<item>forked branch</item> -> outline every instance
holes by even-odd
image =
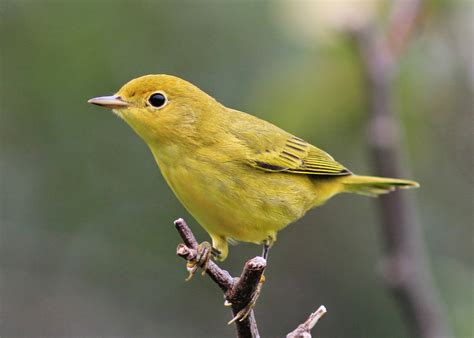
[[[262,287],[262,278],[266,265],[266,260],[258,255],[246,262],[240,277],[236,278],[232,277],[227,271],[220,268],[217,264],[212,261],[208,261],[205,273],[220,287],[224,294],[225,304],[231,306],[234,317],[228,324],[235,323],[238,338],[260,338],[253,310],[243,318],[240,317],[242,311],[250,301],[255,301],[253,298],[258,289]],[[180,218],[174,222],[176,228],[184,242],[178,245],[176,254],[189,262],[194,262],[198,255],[198,243],[191,230],[184,220]],[[300,337],[311,338],[310,331],[326,311],[325,307],[321,306],[315,313],[311,314],[307,321],[299,326],[297,329],[287,335],[290,338],[296,338]]]
[[[233,278],[227,271],[222,269],[213,261],[209,261],[207,265],[206,274],[220,287],[224,294],[227,303],[231,306],[234,317],[241,311],[243,307],[251,301],[252,297],[259,286],[261,277],[266,266],[266,261],[261,257],[257,257],[247,261],[239,278]],[[177,230],[185,243],[177,246],[177,254],[185,259],[189,262],[196,258],[198,243],[191,230],[183,219],[180,218],[174,222]],[[240,320],[230,321],[235,323],[238,337],[251,337],[253,338],[260,337],[259,334],[253,310],[252,309],[248,316]]]

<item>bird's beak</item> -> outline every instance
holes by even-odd
[[[123,99],[119,96],[103,96],[99,97],[96,97],[88,100],[87,102],[93,104],[107,108],[113,109],[117,109],[124,108],[128,106],[128,103],[122,100]]]

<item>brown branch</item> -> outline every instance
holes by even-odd
[[[224,293],[226,303],[232,307],[232,311],[235,317],[241,311],[244,306],[251,302],[256,290],[261,286],[260,281],[266,266],[266,261],[261,257],[256,257],[246,262],[240,278],[234,278],[225,270],[221,269],[218,265],[211,261],[209,261],[206,269],[206,273],[221,289]],[[185,244],[179,244],[177,248],[177,255],[189,261],[193,261],[197,255],[197,249],[198,243],[192,232],[183,219],[179,219],[174,222],[177,229]],[[237,336],[246,338],[251,337],[253,338],[260,337],[255,319],[253,309],[248,316],[240,320],[230,321],[236,324]]]
[[[391,10],[389,21],[387,25],[385,34],[387,43],[391,51],[395,58],[399,57],[407,45],[422,17],[422,0],[397,0]]]
[[[225,305],[231,306],[234,317],[228,324],[235,323],[238,337],[244,338],[259,338],[259,334],[253,310],[247,316],[242,319],[238,319],[241,312],[249,302],[256,302],[255,294],[259,292],[263,284],[262,279],[264,280],[263,274],[266,267],[266,260],[262,257],[258,256],[247,261],[239,278],[234,278],[225,270],[221,269],[218,265],[211,261],[207,263],[206,273],[223,291],[225,299]],[[184,220],[180,218],[174,222],[176,228],[184,242],[177,246],[177,255],[183,258],[189,262],[193,262],[198,256],[198,243],[191,230]],[[322,316],[326,313],[326,308],[321,305],[316,312],[312,313],[306,321],[298,326],[295,330],[287,335],[287,338],[311,338],[310,331]]]
[[[314,313],[311,313],[307,320],[303,323],[298,326],[295,330],[289,333],[286,337],[287,338],[311,338],[311,331],[312,329],[323,315],[327,312],[326,308],[324,306],[320,306]]]
[[[392,91],[392,76],[401,52],[407,44],[421,12],[421,0],[399,0],[394,2],[388,26],[382,32],[374,27],[367,27],[354,32],[367,86],[367,98],[369,107],[368,134],[373,161],[378,175],[390,177],[406,177],[402,164],[402,152],[400,148],[400,128],[393,102]],[[383,226],[386,254],[383,277],[403,310],[414,336],[428,338],[451,337],[428,266],[420,224],[417,220],[415,206],[406,193],[399,191],[383,197],[378,200]]]

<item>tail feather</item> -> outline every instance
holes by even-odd
[[[408,180],[400,179],[379,177],[367,176],[350,175],[345,177],[342,182],[343,184],[343,192],[348,192],[360,194],[370,196],[376,196],[382,194],[384,194],[397,189],[403,189],[416,188],[420,186],[417,182]]]

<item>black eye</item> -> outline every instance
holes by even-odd
[[[159,108],[165,105],[166,101],[166,97],[162,94],[160,93],[156,93],[152,95],[151,95],[148,101],[153,106],[157,108]]]

